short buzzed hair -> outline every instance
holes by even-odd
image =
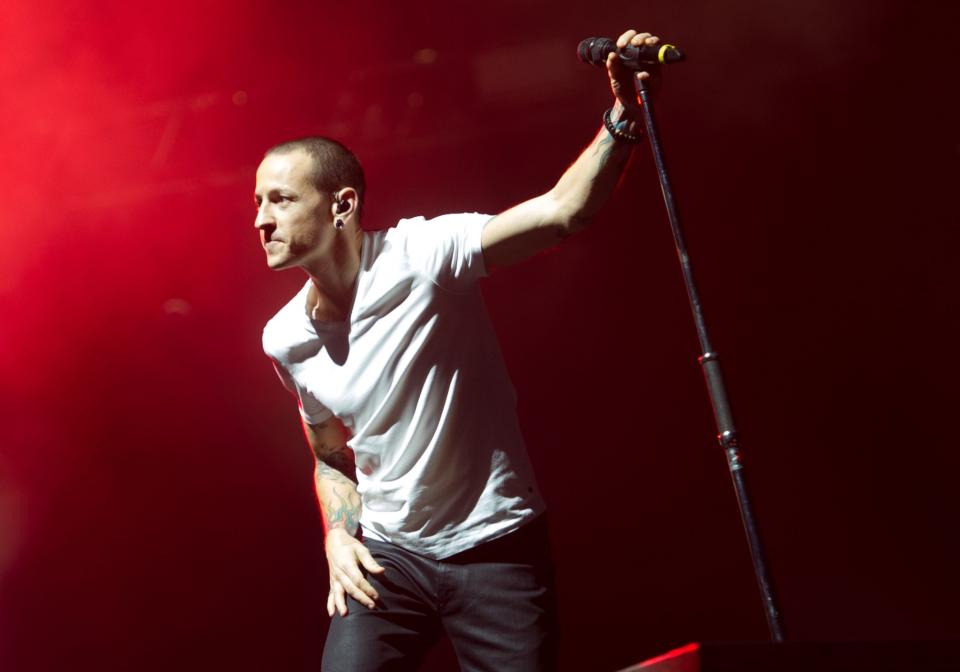
[[[299,150],[306,152],[312,159],[312,180],[317,189],[322,192],[333,193],[345,187],[352,187],[357,193],[359,201],[358,215],[362,210],[365,199],[365,179],[362,167],[355,154],[338,141],[320,136],[310,136],[280,143],[268,149],[265,153],[265,157],[274,154],[283,154]]]

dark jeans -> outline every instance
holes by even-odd
[[[556,669],[556,620],[552,564],[545,516],[541,516],[521,529],[475,548],[439,561],[409,552],[393,544],[370,540],[363,541],[378,563],[387,570],[380,576],[366,576],[381,596],[376,609],[370,610],[348,597],[348,616],[334,615],[324,649],[322,671],[327,672],[414,671],[431,645],[445,632],[449,636],[463,672],[510,672],[547,671]]]

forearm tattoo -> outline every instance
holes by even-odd
[[[602,135],[599,140],[595,145],[593,155],[599,159],[599,167],[603,167],[607,162],[616,144],[616,139],[604,129],[601,131]]]
[[[348,492],[345,499],[337,490],[332,490],[331,495],[327,500],[324,510],[327,529],[343,528],[351,535],[355,534],[358,528],[361,509],[358,497],[355,492]]]
[[[317,492],[326,530],[341,528],[353,535],[357,532],[361,510],[361,500],[356,490],[356,473],[353,451],[345,444],[331,445],[321,442],[314,443],[317,460],[316,472]]]
[[[605,129],[601,129],[599,139],[594,148],[593,156],[600,158],[598,169],[602,169],[615,149],[619,149],[618,155],[621,159],[617,167],[622,170],[626,165],[632,150],[632,146],[623,142],[619,142]],[[615,127],[619,130],[624,130],[636,123],[625,117],[625,109],[618,99],[614,105],[612,112],[612,120]]]

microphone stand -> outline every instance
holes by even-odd
[[[767,571],[766,560],[749,499],[740,452],[741,448],[721,372],[718,353],[712,347],[703,315],[700,299],[697,291],[666,168],[660,139],[654,117],[650,91],[643,80],[634,78],[637,93],[642,103],[643,115],[678,256],[702,352],[698,359],[702,369],[718,433],[718,441],[724,450],[737,497],[741,517],[751,554],[754,571],[763,599],[767,623],[773,642],[784,641],[784,631],[771,580]]]

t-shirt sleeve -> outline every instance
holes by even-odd
[[[319,424],[329,419],[333,414],[332,412],[299,387],[286,369],[275,359],[271,358],[274,368],[284,385],[297,399],[299,412],[304,422],[313,425]]]
[[[412,264],[438,285],[452,291],[463,291],[486,274],[481,245],[481,234],[484,226],[492,216],[478,213],[446,214],[428,220],[423,217],[401,220],[397,227],[398,231],[403,233],[405,250]]]

